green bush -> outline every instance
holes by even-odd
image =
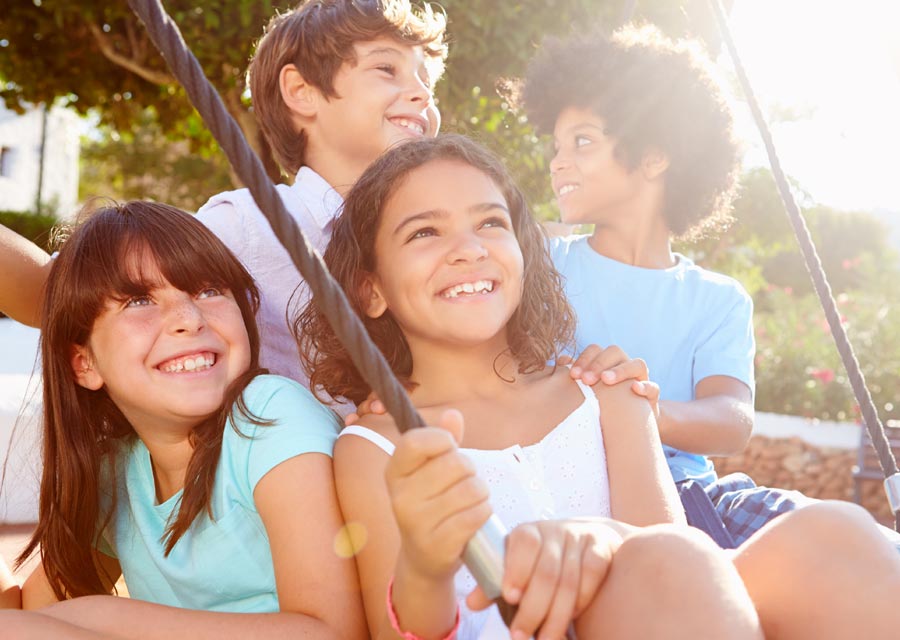
[[[50,242],[52,229],[58,222],[56,217],[49,215],[40,215],[30,212],[0,211],[0,223],[15,232],[47,250]]]
[[[812,295],[798,295],[790,289],[771,286],[758,293],[755,326],[757,342],[756,370],[757,384],[756,409],[831,420],[857,420],[859,411],[825,317],[817,298]],[[866,290],[841,293],[837,297],[838,309],[882,421],[900,421],[900,307],[890,289],[871,286]]]

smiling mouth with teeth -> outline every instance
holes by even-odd
[[[561,197],[579,188],[577,185],[569,184],[564,185],[559,189],[558,196]]]
[[[158,370],[168,373],[196,372],[211,368],[216,362],[216,355],[211,352],[204,352],[169,360],[157,366]]]
[[[395,118],[390,120],[394,124],[410,130],[420,135],[425,135],[425,127],[420,122],[403,118]]]
[[[441,292],[441,297],[448,298],[456,298],[461,295],[477,295],[475,294],[485,295],[492,292],[494,288],[494,282],[490,280],[478,280],[478,281],[463,283],[450,287]]]

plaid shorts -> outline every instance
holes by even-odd
[[[771,520],[792,510],[811,504],[817,501],[796,491],[758,486],[750,477],[742,473],[734,473],[718,479],[704,488],[736,546],[742,543]]]
[[[733,473],[704,486],[690,480],[678,483],[681,496],[684,503],[689,523],[707,532],[722,548],[735,548],[744,542],[771,520],[790,511],[820,502],[797,491],[757,486],[753,480],[743,473]],[[687,496],[691,491],[687,490],[689,485],[694,485],[695,490],[706,494],[722,522],[709,522],[716,517],[706,513],[708,506],[697,509],[697,498]],[[878,528],[888,541],[900,552],[900,533],[878,524]],[[723,526],[728,535],[724,536],[720,532]]]

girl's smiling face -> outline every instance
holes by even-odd
[[[190,293],[177,288],[165,279],[149,252],[145,251],[135,261],[135,270],[147,291],[119,299],[109,298],[94,323],[86,346],[75,346],[71,363],[80,386],[94,390],[103,388],[136,430],[152,428],[183,432],[222,408],[227,387],[251,367],[250,341],[240,308],[230,290],[212,286]]]
[[[483,172],[460,160],[436,159],[416,168],[405,176],[383,206],[375,241],[376,271],[367,278],[367,314],[374,318],[390,310],[412,348],[426,342],[447,345],[479,345],[495,339],[505,343],[506,325],[521,301],[523,281],[523,256],[515,234],[507,203],[499,187]]]

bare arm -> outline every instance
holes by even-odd
[[[34,610],[51,605],[59,601],[56,596],[48,580],[42,564],[38,564],[26,581],[22,589],[22,609]],[[115,584],[121,575],[121,569],[117,559],[95,550],[94,557],[96,563],[100,568],[100,574],[104,581],[108,593],[112,593]]]
[[[659,425],[662,443],[687,452],[703,455],[730,455],[743,451],[752,433],[754,414],[751,391],[743,382],[728,376],[710,376],[701,380],[695,387],[695,400],[687,402],[663,401],[659,403]]]
[[[483,508],[452,510],[453,514],[445,518],[446,499],[458,504],[459,490],[467,480],[458,481],[460,470],[464,475],[475,471],[460,464],[460,457],[450,435],[437,429],[419,429],[405,436],[390,465],[388,456],[368,441],[355,437],[345,437],[338,440],[335,453],[336,478],[342,508],[348,520],[358,523],[367,534],[367,541],[357,556],[369,629],[373,638],[386,639],[401,638],[390,626],[386,612],[387,584],[394,575],[393,600],[401,628],[424,637],[443,637],[452,628],[457,608],[453,576],[461,563],[459,559],[465,542],[485,520],[478,512],[489,513],[484,491]],[[390,495],[385,480],[387,474],[393,489]],[[445,483],[455,487],[447,491],[441,488]],[[405,481],[418,473],[412,482]],[[469,521],[465,526],[459,518]]]
[[[21,589],[17,581],[12,574],[4,559],[0,555],[0,609],[17,609],[21,608]]]
[[[668,522],[685,523],[682,507],[662,450],[658,428],[649,403],[633,395],[629,381],[612,386],[601,383],[593,387],[600,403],[601,425],[605,446],[609,479],[612,516],[617,520],[639,526]]]
[[[254,614],[213,612],[182,609],[129,599],[93,596],[60,602],[39,611],[44,614],[84,629],[126,638],[161,639],[180,637],[220,639],[256,637],[277,638],[364,638],[365,631],[352,558],[340,557],[334,550],[334,542],[342,523],[334,488],[330,459],[323,454],[307,454],[291,458],[273,468],[259,482],[254,491],[254,499],[269,536],[281,611],[277,613]]]
[[[31,326],[38,326],[40,321],[40,309],[44,286],[49,272],[51,261],[50,256],[36,245],[0,224],[0,311],[18,321]]]

